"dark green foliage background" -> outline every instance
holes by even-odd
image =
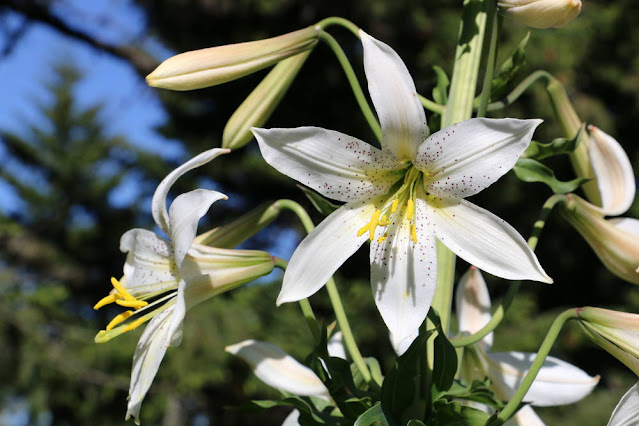
[[[103,345],[95,345],[91,339],[116,311],[94,313],[90,307],[109,290],[108,277],[120,275],[124,257],[118,250],[119,235],[134,226],[152,226],[146,206],[156,183],[183,158],[164,161],[128,144],[125,136],[114,138],[104,135],[99,116],[100,107],[79,111],[73,97],[73,86],[80,76],[73,66],[56,64],[56,78],[49,82],[53,103],[41,105],[42,122],[23,124],[30,137],[2,133],[0,139],[14,160],[38,174],[46,185],[24,180],[4,166],[0,177],[17,189],[29,208],[22,214],[0,218],[0,407],[20,398],[28,400],[32,423],[77,424],[121,424],[124,417],[131,359],[140,330]],[[247,338],[270,340],[301,360],[310,352],[311,339],[295,304],[274,308],[279,282],[245,287],[202,304],[188,313],[181,347],[169,350],[141,412],[144,424],[189,424],[204,420],[216,425],[279,424],[288,410],[251,413],[226,408],[254,398],[276,397],[277,393],[257,381],[244,364],[225,354],[223,347]],[[397,50],[414,76],[419,93],[429,96],[436,81],[432,66],[439,65],[451,75],[461,2],[402,0],[398,1],[196,0],[136,0],[147,19],[147,30],[175,52],[274,36],[312,24],[330,15],[344,16]],[[639,13],[634,1],[591,1],[584,2],[582,15],[565,30],[533,31],[528,44],[526,72],[546,68],[565,84],[581,118],[618,138],[637,167],[636,127],[639,109]],[[495,350],[536,350],[554,317],[565,308],[589,304],[639,312],[639,289],[614,277],[603,267],[579,235],[557,216],[552,215],[538,247],[539,259],[556,284],[527,283],[496,334]],[[338,130],[369,141],[373,139],[334,57],[324,45],[318,45],[267,127],[313,125]],[[205,178],[214,180],[233,201],[216,205],[201,227],[222,222],[266,200],[291,197],[312,209],[296,185],[264,164],[254,143],[217,161],[181,181],[174,192],[191,189]],[[169,117],[158,132],[182,142],[191,154],[220,145],[224,123],[262,77],[265,71],[225,85],[192,92],[158,91]],[[604,425],[615,403],[636,378],[617,361],[588,342],[576,327],[567,326],[553,354],[603,378],[595,393],[575,406],[536,410],[550,425]],[[375,309],[367,281],[367,251],[363,249],[346,263],[337,279],[364,355],[378,357],[386,372],[393,362],[385,328]],[[542,203],[552,193],[541,184],[524,184],[510,174],[472,200],[507,220],[527,236]],[[544,90],[537,86],[502,114],[521,118],[542,117],[545,121],[534,138],[546,142],[560,135]],[[144,195],[132,209],[118,209],[106,203],[107,196],[127,173],[136,173]],[[286,214],[244,246],[265,249],[276,245],[286,227],[301,228],[291,215]],[[364,83],[359,42],[338,27],[332,33],[338,38]],[[528,30],[505,19],[500,56],[506,58]],[[326,323],[334,320],[322,291],[311,300]],[[547,162],[563,180],[573,178],[566,160]],[[487,276],[494,301],[503,294],[509,283]],[[112,177],[93,172],[103,160],[115,163],[119,172]],[[91,219],[82,223],[72,218],[78,208]],[[1,14],[15,9],[11,1],[1,1]],[[628,216],[639,217],[636,202]],[[28,2],[48,8],[54,2]],[[459,260],[459,273],[468,266]]]

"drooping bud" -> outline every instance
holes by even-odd
[[[223,148],[237,149],[247,144],[253,137],[250,127],[260,127],[267,121],[278,105],[312,50],[308,50],[284,60],[277,64],[242,103],[228,121],[224,129],[222,143]]]
[[[580,323],[589,338],[618,359],[634,372],[635,374],[639,375],[639,315],[592,307],[584,307],[579,310]]]
[[[596,127],[591,125],[587,127],[590,135],[589,152],[590,160],[601,198],[601,210],[607,215],[619,215],[627,211],[634,200],[636,190],[635,177],[629,158],[617,140],[607,134]]]
[[[179,54],[168,59],[161,64],[150,74],[145,78],[150,86],[182,91],[202,88],[221,84],[244,76],[274,64],[285,59],[310,49],[317,43],[320,31],[313,26],[276,37],[267,39],[202,49]]]
[[[627,281],[639,285],[639,275],[636,271],[639,266],[639,220],[628,218],[605,219],[601,210],[575,195],[570,193],[567,197],[567,202],[561,205],[560,212],[568,221],[582,236],[595,252],[604,265],[614,274]]]
[[[564,27],[569,24],[572,20],[578,16],[581,10],[581,0],[499,0],[498,5],[503,12],[517,21],[522,24],[533,28],[544,29],[552,27]]]
[[[219,226],[199,235],[195,239],[195,243],[212,247],[229,249],[237,246],[250,238],[258,232],[263,229],[276,219],[281,210],[278,201],[265,203],[225,225]]]

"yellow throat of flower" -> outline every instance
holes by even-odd
[[[357,237],[361,236],[367,232],[369,233],[369,239],[373,242],[377,227],[386,227],[392,223],[395,215],[403,215],[406,220],[410,222],[410,232],[412,241],[417,244],[417,236],[415,222],[415,205],[416,193],[415,189],[416,185],[421,183],[423,173],[415,167],[410,167],[400,188],[390,197],[386,201],[379,209],[375,210],[368,223],[358,230]],[[377,242],[381,244],[387,238],[388,234],[386,231],[383,235],[378,237]],[[404,218],[396,218],[400,221]]]

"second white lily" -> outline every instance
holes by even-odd
[[[472,119],[444,129],[428,137],[425,113],[418,99],[413,81],[405,65],[393,49],[361,31],[365,68],[370,94],[381,123],[383,134],[381,150],[350,136],[323,128],[307,127],[292,129],[253,129],[264,158],[272,167],[328,197],[346,203],[323,221],[299,246],[293,255],[285,274],[278,304],[306,298],[318,291],[342,263],[366,241],[370,239],[371,284],[377,306],[393,338],[395,348],[408,344],[427,315],[436,286],[437,266],[435,243],[437,238],[457,255],[488,272],[507,279],[523,279],[552,282],[520,234],[500,218],[463,199],[483,190],[509,171],[527,147],[540,120],[492,119]]]
[[[524,399],[529,404],[519,410],[507,424],[511,425],[532,426],[545,425],[530,406],[551,406],[571,404],[590,394],[599,381],[599,377],[592,377],[577,367],[554,357],[547,357],[542,367]],[[462,371],[462,376],[467,380],[474,378],[482,379],[488,377],[498,398],[506,400],[512,396],[525,376],[536,356],[536,353],[512,352],[490,353],[494,335],[490,333],[475,345],[465,348]],[[460,333],[475,333],[484,327],[490,320],[491,301],[485,282],[479,270],[473,267],[460,280],[456,293],[456,304]]]

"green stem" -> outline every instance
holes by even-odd
[[[313,336],[313,338],[316,344],[321,341],[321,332],[312,308],[308,299],[303,299],[298,302],[304,317]],[[283,259],[277,257],[273,257],[275,262],[275,267],[279,268],[285,272],[288,262]]]
[[[353,69],[348,59],[338,42],[329,34],[325,32],[320,32],[320,39],[326,43],[332,50],[340,63],[349,82],[354,95],[360,108],[370,127],[378,140],[381,141],[382,135],[382,130],[377,120],[368,103],[357,78]]]
[[[578,318],[578,308],[573,308],[565,311],[557,317],[551,326],[544,340],[541,345],[536,357],[519,387],[510,400],[494,421],[487,423],[491,426],[497,426],[501,425],[511,417],[515,413],[536,377],[550,351],[562,328],[565,323],[572,319]]]
[[[341,26],[347,29],[353,33],[357,38],[361,38],[359,32],[360,28],[350,21],[346,19],[339,17],[331,17],[323,19],[319,22],[316,26],[322,30],[331,26],[336,25]]]
[[[422,104],[423,107],[432,112],[433,112],[437,113],[441,115],[445,112],[446,106],[442,105],[430,100],[423,96],[418,94],[418,98]]]
[[[333,278],[330,278],[326,284],[326,288],[335,314],[338,325],[343,334],[344,343],[351,358],[366,382],[370,382],[372,378],[371,374],[362,356],[356,343],[342,303]],[[277,202],[280,208],[289,210],[296,214],[300,220],[307,233],[312,232],[315,227],[309,215],[301,205],[291,200],[278,200]]]
[[[499,18],[496,12],[496,6],[493,1],[489,1],[487,24],[487,28],[486,32],[491,34],[488,40],[488,54],[486,60],[486,66],[482,88],[482,92],[479,99],[479,104],[477,112],[477,117],[485,117],[487,106],[490,99],[495,66],[498,43],[500,29]]]
[[[522,282],[517,281],[511,284],[506,294],[502,299],[499,305],[493,313],[489,322],[477,332],[471,335],[458,337],[451,340],[454,347],[464,347],[478,342],[495,329],[500,324],[518,292]],[[534,251],[537,245],[539,237],[546,223],[548,217],[554,206],[560,202],[565,202],[568,198],[563,194],[557,194],[550,197],[543,205],[538,219],[534,224],[531,236],[528,240],[529,247]]]
[[[527,89],[539,80],[544,80],[547,82],[554,80],[553,76],[547,72],[542,70],[538,70],[533,72],[520,83],[503,99],[499,101],[491,103],[487,105],[487,111],[490,112],[503,109],[515,102]],[[479,103],[479,99],[477,99],[477,104]]]

